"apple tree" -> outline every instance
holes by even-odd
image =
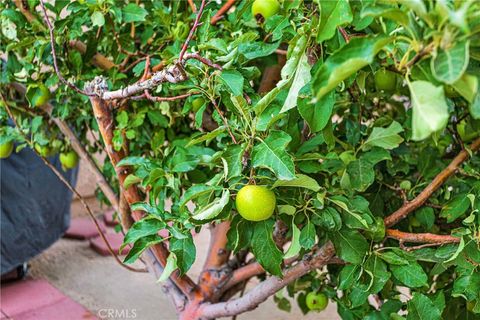
[[[480,146],[480,2],[448,0],[281,1],[277,0],[234,1],[100,0],[5,0],[0,3],[2,72],[0,77],[2,100],[0,142],[2,158],[25,147],[32,147],[44,158],[61,151],[66,171],[82,157],[98,181],[98,199],[116,208],[130,253],[120,263],[123,267],[140,258],[161,283],[182,319],[208,319],[236,315],[253,309],[271,296],[283,311],[297,303],[304,313],[324,310],[329,300],[335,302],[342,319],[475,319],[480,315],[480,159],[476,153]],[[194,281],[187,273],[198,255],[192,234],[208,227],[212,239],[200,280]],[[105,155],[104,163],[91,158],[96,152]],[[260,282],[246,289],[247,282],[257,276]],[[15,126],[7,125],[8,118],[14,119]]]

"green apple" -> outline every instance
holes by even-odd
[[[60,154],[60,161],[62,165],[65,169],[72,169],[76,167],[78,165],[79,159],[78,154],[73,151],[68,151],[70,152]]]
[[[322,293],[310,292],[309,292],[306,297],[306,303],[307,307],[311,310],[317,311],[321,311],[323,310],[327,307],[328,303],[328,299],[326,295]]]
[[[11,154],[13,150],[14,146],[13,141],[11,141],[1,144],[0,145],[0,159],[4,159],[9,157]]]
[[[265,220],[272,216],[276,206],[276,198],[274,192],[264,186],[248,185],[240,189],[236,197],[236,206],[237,210],[244,219],[252,221],[260,221]]]
[[[280,9],[280,5],[278,1],[276,0],[255,0],[252,6],[252,13],[256,19],[262,21],[276,14]]]

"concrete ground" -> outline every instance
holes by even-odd
[[[85,307],[101,319],[173,320],[177,318],[174,310],[167,296],[163,294],[160,287],[150,274],[131,272],[119,266],[112,257],[102,257],[90,248],[88,241],[61,239],[52,246],[30,262],[30,275],[34,278],[47,280],[65,294]],[[291,301],[293,310],[289,313],[279,310],[271,298],[253,311],[240,315],[238,319],[277,320],[300,319],[333,320],[340,319],[337,314],[335,305],[331,302],[325,311],[304,316],[298,308],[295,301]],[[198,257],[190,273],[193,279],[197,279],[200,271],[209,242],[209,232],[205,231],[195,236]],[[93,196],[92,191],[96,188],[90,184],[93,180],[86,171],[81,167],[78,188],[84,196],[88,198],[88,202],[97,213],[101,213],[101,209]],[[84,216],[85,212],[77,199],[72,202],[72,217]]]

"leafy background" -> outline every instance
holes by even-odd
[[[281,276],[283,259],[302,255],[331,239],[343,263],[307,274],[287,287],[287,294],[275,296],[280,308],[287,310],[295,299],[305,313],[305,292],[320,290],[337,302],[339,314],[345,319],[397,319],[408,310],[407,319],[475,319],[480,312],[479,233],[480,213],[479,157],[475,155],[420,208],[396,226],[402,232],[451,234],[461,238],[461,243],[410,249],[396,240],[382,237],[382,219],[419,194],[444,167],[480,134],[479,59],[480,6],[478,1],[283,1],[280,12],[259,25],[251,14],[251,1],[241,1],[216,27],[207,23],[220,6],[214,2],[209,3],[190,49],[223,66],[223,71],[214,71],[196,61],[187,62],[188,81],[176,84],[163,84],[153,93],[161,97],[195,92],[185,100],[157,102],[134,100],[116,110],[114,147],[120,149],[126,141],[131,155],[118,165],[134,165],[135,171],[125,183],[138,184],[148,192],[148,201],[134,206],[147,216],[131,228],[124,241],[134,246],[125,260],[132,263],[147,246],[168,240],[171,251],[167,270],[188,271],[197,253],[191,234],[213,221],[232,220],[228,238],[233,253],[248,249],[269,273]],[[142,1],[141,5],[126,1],[59,1],[46,5],[54,18],[58,56],[63,76],[81,86],[98,75],[108,76],[110,89],[125,87],[144,73],[146,54],[150,57],[153,67],[174,62],[189,31],[194,16],[185,1]],[[39,14],[37,23],[29,23],[11,0],[0,3],[2,69],[0,84],[16,111],[18,122],[39,146],[52,146],[56,151],[69,150],[69,143],[38,109],[32,108],[41,83],[51,90],[54,116],[67,121],[91,152],[102,152],[102,142],[92,143],[86,135],[99,132],[87,98],[62,85],[51,67],[53,63],[48,33]],[[277,210],[271,219],[256,223],[245,221],[235,212],[234,199],[238,190],[250,181],[273,188],[277,198]],[[15,140],[17,152],[26,146],[18,132],[7,124],[7,114],[1,109],[0,143]],[[280,81],[266,92],[258,92],[263,76],[281,62]],[[374,74],[387,70],[393,77],[393,90],[380,90]],[[105,72],[91,62],[97,51],[107,56],[115,64]],[[277,224],[287,225],[286,247],[278,247],[273,235]],[[8,85],[15,81],[27,85],[27,101],[15,95]],[[101,171],[118,191],[113,166],[105,161]],[[68,43],[78,40],[87,45],[83,53],[72,48]],[[384,303],[376,310],[367,300],[373,294]],[[399,287],[410,287],[408,303]],[[167,228],[169,239],[159,237],[158,231]],[[27,0],[29,8],[37,8],[38,0]],[[99,190],[98,198],[107,201]]]

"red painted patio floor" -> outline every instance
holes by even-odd
[[[0,312],[1,320],[13,319],[18,320],[92,320],[97,318],[81,305],[63,294],[49,283],[44,280],[40,280],[26,279],[1,286]]]

